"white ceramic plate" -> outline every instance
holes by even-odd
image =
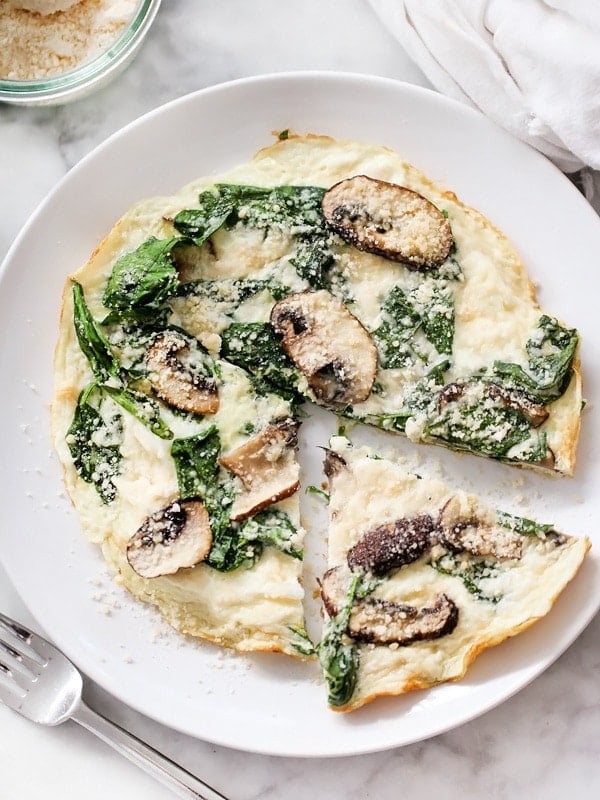
[[[3,517],[0,558],[11,579],[39,623],[85,672],[124,702],[169,726],[209,741],[255,752],[297,756],[347,755],[379,750],[423,739],[454,727],[501,702],[537,676],[575,639],[600,606],[600,563],[595,551],[545,620],[524,634],[481,656],[463,681],[395,699],[382,699],[349,716],[328,711],[317,668],[275,655],[240,656],[176,636],[150,610],[130,600],[105,572],[99,553],[84,538],[62,491],[60,469],[51,451],[48,422],[53,352],[62,287],[66,276],[81,265],[115,221],[134,201],[149,195],[171,193],[197,176],[219,172],[242,162],[271,140],[270,131],[288,128],[389,145],[490,217],[518,246],[534,280],[540,283],[542,305],[582,331],[586,396],[592,401],[585,415],[576,479],[553,480],[526,474],[500,464],[414,446],[404,440],[362,430],[356,434],[421,459],[420,471],[441,473],[515,513],[528,513],[571,533],[588,534],[600,545],[599,516],[594,506],[600,493],[600,463],[592,447],[600,441],[593,400],[598,394],[600,339],[596,291],[600,222],[570,183],[544,159],[475,113],[432,92],[388,80],[359,76],[311,73],[261,77],[219,86],[181,99],[155,111],[116,134],[70,172],[33,216],[8,255],[0,284],[0,369],[3,399],[1,419]],[[305,427],[308,443],[323,442],[335,423],[325,414],[315,416]],[[319,483],[318,460],[303,448],[309,482]],[[304,499],[306,514],[323,523],[314,498]],[[322,551],[317,529],[308,542],[313,552]]]

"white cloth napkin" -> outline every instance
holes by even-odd
[[[562,170],[568,173],[579,172],[577,183],[600,213],[600,0],[369,0],[374,10],[435,87],[441,92],[475,107],[513,134],[545,154]]]

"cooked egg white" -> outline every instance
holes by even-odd
[[[461,678],[474,658],[481,652],[524,630],[548,613],[557,597],[578,570],[590,546],[588,537],[567,537],[564,543],[558,546],[551,540],[531,535],[522,537],[523,549],[520,559],[499,559],[494,575],[480,582],[486,596],[500,598],[496,603],[480,599],[468,590],[460,578],[439,573],[428,562],[441,554],[430,550],[413,563],[402,567],[380,582],[372,596],[421,608],[430,605],[436,593],[444,592],[458,607],[458,624],[451,633],[428,641],[417,641],[405,646],[360,644],[358,680],[354,694],[342,711],[353,710],[381,695],[394,695]],[[437,520],[444,505],[452,497],[461,496],[471,508],[478,508],[478,518],[495,519],[495,511],[485,506],[472,496],[466,496],[440,482],[409,473],[399,463],[377,457],[369,448],[354,449],[344,437],[335,437],[330,446],[348,465],[335,474],[330,487],[329,567],[346,566],[348,552],[367,532],[383,524],[426,514]]]

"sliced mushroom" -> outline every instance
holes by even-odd
[[[279,422],[268,425],[257,435],[219,460],[220,464],[237,476],[241,481],[245,491],[237,496],[232,507],[231,520],[238,521],[244,519],[271,505],[293,494],[299,487],[299,468],[296,456],[297,438],[299,423],[295,420],[289,418]]]
[[[360,175],[338,182],[326,192],[322,201],[323,214],[330,227],[344,239],[359,249],[403,263],[416,270],[424,270],[440,266],[449,255],[453,242],[452,230],[448,221],[435,205],[418,193],[396,184],[374,179],[364,175]]]
[[[417,641],[439,638],[452,632],[458,621],[458,606],[444,593],[437,593],[432,599],[432,604],[420,608],[407,604],[369,597],[355,601],[346,632],[353,639],[364,642],[388,645],[394,643],[405,646]],[[321,593],[326,610],[330,617],[334,617],[342,606],[347,588],[347,578],[338,566],[327,571],[323,577],[321,584]]]
[[[148,517],[132,537],[126,551],[127,560],[135,572],[146,579],[176,573],[179,569],[192,567],[206,559],[212,546],[212,533],[208,514],[202,502],[198,500],[175,500],[167,506]]]
[[[516,390],[510,390],[491,382],[488,386],[488,393],[489,397],[500,402],[504,406],[512,408],[520,412],[533,427],[538,427],[544,423],[549,416],[548,410],[542,405],[533,401],[524,394]]]
[[[345,305],[326,290],[310,291],[290,295],[277,302],[272,309],[270,320],[276,334],[281,337],[283,348],[294,363],[305,376],[317,399],[327,406],[338,408],[366,400],[371,393],[377,368],[377,351],[371,336]]]
[[[551,530],[546,533],[544,537],[545,540],[551,542],[555,547],[559,547],[564,545],[572,539],[571,536],[555,530]]]
[[[550,414],[544,406],[533,401],[520,391],[513,389],[509,389],[493,382],[487,383],[477,382],[469,384],[457,382],[446,385],[440,391],[437,398],[438,412],[442,412],[448,405],[461,399],[470,387],[477,387],[492,400],[505,407],[519,411],[533,427],[540,427]]]
[[[350,569],[370,572],[378,578],[393,570],[417,560],[430,546],[432,534],[436,524],[430,515],[422,515],[409,519],[402,519],[386,523],[364,534],[358,542],[350,549],[347,559]]]
[[[344,469],[347,467],[347,463],[339,454],[332,450],[326,448],[325,453],[325,457],[323,467],[325,475],[330,481]]]
[[[448,500],[441,509],[438,524],[438,536],[440,543],[455,553],[466,552],[481,556],[493,556],[500,559],[520,559],[522,552],[523,540],[521,535],[505,527],[494,524],[492,513],[487,520],[477,514],[476,503],[471,497],[456,495]]]
[[[198,375],[184,363],[184,359],[190,355],[189,343],[183,335],[173,330],[169,330],[155,338],[145,353],[145,363],[148,370],[148,378],[157,395],[173,406],[181,410],[198,414],[215,413],[219,407],[219,400],[216,380],[212,376]]]
[[[541,460],[535,462],[538,466],[549,469],[554,469],[556,461],[554,453],[550,447],[547,447],[545,455]]]
[[[464,383],[451,383],[443,387],[440,391],[437,398],[437,404],[438,412],[441,413],[449,404],[457,401],[464,395],[467,385]]]

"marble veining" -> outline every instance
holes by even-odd
[[[562,800],[570,794],[584,800],[600,797],[599,737],[600,723],[600,621],[598,616],[567,652],[538,679],[504,704],[448,733],[403,748],[352,758],[310,760],[268,757],[233,751],[188,738],[140,716],[92,685],[88,699],[109,716],[139,734],[235,800],[366,798],[417,800],[502,800],[525,797],[529,800]],[[64,174],[110,134],[149,110],[190,91],[235,78],[262,73],[306,69],[343,70],[389,76],[426,86],[426,81],[373,14],[366,0],[308,0],[294,4],[271,0],[220,0],[165,0],[154,26],[135,63],[111,85],[86,99],[62,108],[19,108],[0,105],[0,254],[1,258],[31,212]],[[174,795],[72,724],[46,730],[29,724],[0,705],[0,797],[4,800],[50,798],[104,800],[108,797],[167,800]],[[0,569],[0,608],[33,625],[33,621]]]

